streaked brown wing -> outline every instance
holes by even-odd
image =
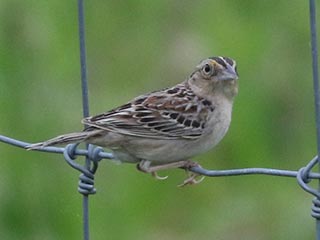
[[[199,98],[193,94],[191,90],[184,87],[181,83],[175,87],[139,97],[124,105],[105,113],[84,119],[83,123],[96,128],[103,129],[127,135],[158,139],[174,139],[185,138],[194,139],[198,138],[202,135],[209,111],[213,111],[214,108],[210,102],[204,99]]]

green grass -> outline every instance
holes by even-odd
[[[196,158],[205,168],[220,169],[251,167],[267,167],[296,170],[307,163],[316,153],[316,144],[311,67],[308,6],[306,1],[205,0],[201,1],[86,1],[86,26],[89,88],[91,113],[96,114],[121,104],[142,93],[176,84],[184,79],[201,59],[215,55],[229,56],[237,60],[238,65],[240,90],[234,106],[232,125],[227,135],[217,148]],[[168,180],[159,182],[146,175],[137,172],[134,165],[116,165],[103,160],[96,176],[97,195],[90,197],[90,223],[92,239],[221,239],[225,240],[312,239],[315,233],[315,222],[310,216],[311,196],[301,190],[294,179],[260,176],[253,176],[222,178],[207,178],[200,185],[184,188],[175,188],[185,176],[181,170],[166,171],[170,176]],[[35,1],[3,0],[0,4],[0,107],[1,111],[0,134],[31,142],[37,142],[62,133],[81,129],[80,119],[82,115],[76,6],[76,1]],[[81,197],[77,192],[78,173],[69,167],[61,156],[29,152],[0,143],[0,239],[80,239],[82,234]]]

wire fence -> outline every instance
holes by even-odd
[[[205,169],[199,166],[188,169],[195,173],[206,176],[211,177],[254,175],[267,175],[296,178],[299,185],[307,192],[315,196],[312,202],[311,214],[316,220],[316,239],[320,240],[320,172],[312,172],[313,168],[317,166],[319,171],[320,159],[317,158],[320,154],[320,92],[318,70],[318,56],[317,43],[316,20],[316,9],[315,0],[309,0],[311,44],[313,79],[316,119],[317,143],[317,155],[305,166],[295,171],[291,170],[287,170],[264,168],[251,168],[220,170],[211,170]],[[79,179],[78,190],[83,196],[83,236],[84,240],[89,240],[89,195],[97,193],[94,184],[94,175],[98,168],[98,163],[103,159],[114,159],[112,153],[105,152],[102,148],[87,144],[85,149],[79,149],[77,144],[70,144],[65,147],[46,147],[35,150],[50,153],[63,154],[64,158],[69,165],[81,173]],[[86,64],[85,30],[84,7],[84,0],[78,0],[78,19],[79,35],[80,55],[82,94],[83,116],[88,118],[89,114],[88,87]],[[0,135],[0,142],[12,145],[17,147],[24,148],[31,144],[29,143],[14,139],[6,136]],[[314,179],[319,179],[319,189],[313,188],[308,184]],[[79,156],[85,156],[85,162],[83,166],[74,161]]]

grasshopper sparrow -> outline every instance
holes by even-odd
[[[128,103],[104,113],[83,119],[82,123],[88,126],[84,131],[62,135],[44,142],[30,145],[26,149],[37,149],[51,145],[84,142],[105,147],[113,151],[114,157],[122,162],[138,163],[138,169],[145,172],[151,173],[156,176],[156,171],[173,167],[188,168],[195,165],[189,159],[212,148],[219,143],[226,133],[230,125],[233,101],[238,91],[238,77],[235,61],[227,57],[210,57],[199,64],[186,80],[172,87],[138,96]],[[184,184],[196,183],[194,174],[185,180]]]

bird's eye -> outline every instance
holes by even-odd
[[[203,72],[207,75],[211,75],[213,73],[213,69],[211,65],[207,64],[203,67]]]

